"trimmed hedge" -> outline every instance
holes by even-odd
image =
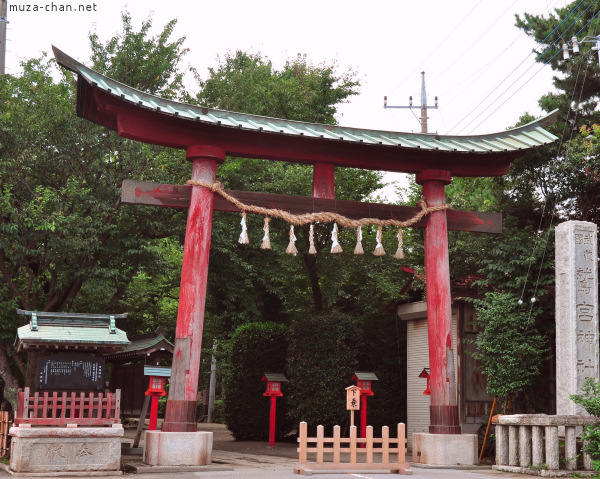
[[[309,317],[294,321],[290,328],[290,346],[288,360],[288,375],[290,392],[288,416],[297,424],[301,421],[306,421],[311,428],[322,425],[328,428],[337,425],[344,425],[349,416],[345,407],[346,395],[344,389],[352,384],[351,378],[357,367],[357,354],[359,350],[361,331],[360,325],[351,316],[336,312]]]
[[[223,412],[225,423],[236,440],[268,440],[269,424],[270,398],[263,396],[267,384],[261,381],[264,372],[284,372],[288,344],[286,326],[271,322],[256,322],[246,324],[237,328],[229,342],[223,374],[223,391],[224,395]],[[286,417],[286,391],[284,382],[283,389],[284,397],[278,397],[277,402],[276,437],[282,437],[291,432],[293,425]]]

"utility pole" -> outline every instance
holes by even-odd
[[[438,96],[435,97],[435,102],[434,106],[427,106],[427,100],[425,84],[425,73],[424,71],[420,73],[422,77],[421,94],[421,116],[419,120],[421,127],[421,133],[428,133],[428,129],[427,122],[428,118],[427,113],[428,108],[438,108]],[[418,107],[414,106],[413,107],[412,96],[409,97],[409,106],[391,106],[387,105],[387,96],[384,96],[384,109],[393,108],[406,108],[411,109]]]
[[[7,0],[0,0],[0,75],[5,74],[5,68],[6,46],[6,33],[8,21],[7,18]]]
[[[595,45],[590,49],[593,51],[597,51],[598,53],[599,65],[600,63],[600,35],[594,37],[590,37],[586,36],[584,39],[579,42],[575,36],[571,38],[572,52],[572,56],[580,56],[580,43],[592,43]],[[562,45],[563,55],[563,60],[567,62],[570,61],[570,56],[569,52],[568,41]]]

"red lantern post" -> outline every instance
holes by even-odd
[[[429,368],[424,368],[422,372],[420,373],[419,378],[427,378],[426,389],[427,390],[423,391],[423,395],[431,395],[430,377]]]
[[[149,426],[149,430],[156,430],[157,426],[157,422],[159,397],[168,395],[164,388],[164,382],[166,377],[170,377],[171,373],[171,367],[149,366],[144,366],[144,376],[150,376],[149,387],[145,394],[147,396],[152,396],[151,401],[150,417]]]
[[[270,409],[269,434],[269,445],[274,447],[275,441],[276,408],[276,398],[284,395],[281,391],[281,382],[287,382],[287,378],[281,373],[269,373],[265,372],[262,381],[267,383],[267,387],[266,392],[262,395],[266,396],[270,396],[271,400]]]
[[[351,380],[357,380],[357,385],[360,389],[361,401],[361,413],[360,438],[366,438],[367,416],[367,397],[374,395],[371,385],[372,381],[379,380],[373,372],[355,372]]]

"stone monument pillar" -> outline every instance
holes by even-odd
[[[578,221],[568,221],[557,226],[555,232],[556,318],[556,399],[558,415],[573,415],[587,414],[581,405],[575,404],[570,398],[571,394],[581,394],[584,381],[589,378],[599,379],[598,296],[598,277],[597,226],[593,223]]]

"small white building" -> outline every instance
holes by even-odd
[[[457,399],[459,407],[460,421],[463,433],[477,433],[481,425],[486,425],[493,400],[487,393],[485,387],[486,383],[485,378],[476,368],[476,362],[468,352],[476,347],[465,340],[476,340],[477,331],[473,323],[475,311],[473,305],[464,301],[452,301],[452,332],[455,364],[457,365]],[[429,432],[430,396],[423,394],[427,387],[427,379],[420,377],[424,368],[429,368],[428,326],[427,321],[427,306],[425,301],[397,305],[397,316],[407,323],[407,437],[409,446],[412,446],[412,437],[414,433]]]

